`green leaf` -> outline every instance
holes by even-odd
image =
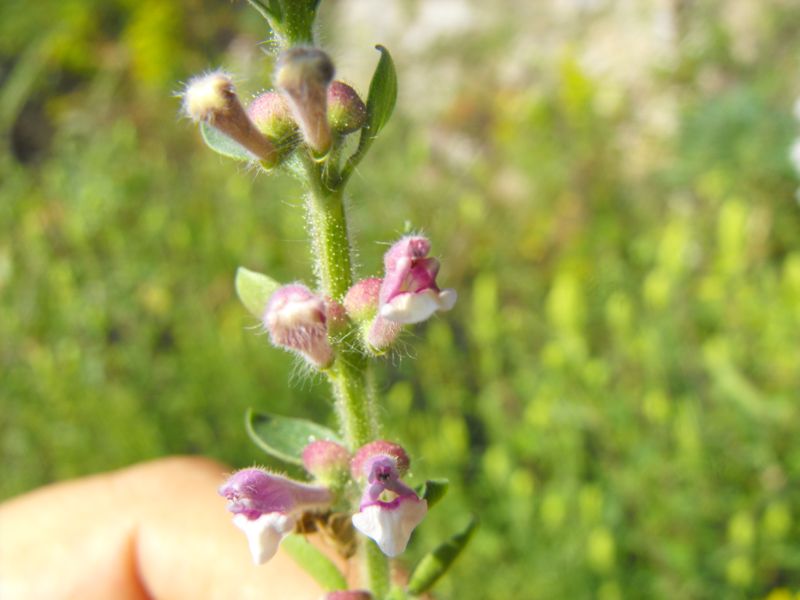
[[[264,18],[271,22],[273,20],[280,23],[282,17],[280,3],[276,0],[266,0],[266,2],[259,0],[248,0],[249,4],[255,8]]]
[[[248,311],[256,317],[262,319],[268,302],[270,297],[280,286],[278,282],[267,276],[257,272],[249,270],[243,267],[238,267],[235,278],[235,288],[238,296],[242,303]]]
[[[246,415],[246,430],[252,440],[267,453],[279,459],[292,464],[302,465],[302,452],[306,445],[313,441],[320,440],[328,440],[342,444],[341,439],[330,429],[307,420],[254,412],[251,408]]]
[[[415,568],[409,579],[408,592],[414,595],[419,595],[431,588],[436,581],[448,570],[470,539],[477,525],[477,519],[473,517],[467,527],[424,557]]]
[[[392,58],[387,49],[381,45],[377,45],[376,49],[382,53],[371,81],[367,101],[367,120],[362,137],[375,138],[388,121],[392,114],[396,103],[398,88],[396,72]]]
[[[357,149],[349,158],[342,170],[340,185],[344,185],[364,156],[380,131],[388,121],[392,114],[396,103],[398,88],[397,76],[393,61],[387,49],[380,44],[375,47],[381,54],[371,81],[367,101],[367,121],[361,132]]]
[[[294,560],[301,567],[312,576],[315,581],[326,591],[347,590],[347,583],[341,572],[330,559],[323,554],[313,545],[302,536],[298,535],[290,535],[282,541],[281,546]]]
[[[385,600],[407,600],[408,596],[403,589],[397,586],[393,586],[387,595]]]
[[[429,509],[443,498],[447,491],[449,486],[449,481],[445,479],[440,479],[438,480],[429,480],[417,488],[417,492],[419,496],[427,501],[428,510]]]
[[[238,160],[245,161],[249,161],[253,160],[253,156],[242,146],[212,126],[203,122],[200,125],[201,134],[207,146],[216,152],[224,156]]]

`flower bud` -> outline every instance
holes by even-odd
[[[326,309],[324,300],[299,283],[280,287],[269,300],[263,319],[264,324],[270,335],[271,342],[275,345],[297,352],[318,368],[324,368],[330,365],[333,360],[333,351],[328,341]]]
[[[247,107],[247,114],[262,134],[268,137],[276,146],[280,150],[285,152],[290,149],[295,141],[298,128],[287,103],[282,94],[272,91],[268,91],[257,95]]]
[[[294,47],[284,52],[279,58],[274,79],[277,87],[284,93],[292,113],[302,132],[304,140],[317,155],[325,155],[331,147],[332,139],[327,114],[327,93],[334,74],[334,66],[327,54],[317,48],[307,47]]]
[[[340,487],[347,478],[351,457],[346,448],[334,442],[325,440],[317,440],[307,445],[303,450],[302,457],[304,467],[315,479],[324,485],[331,487]]]
[[[333,81],[328,89],[327,95],[328,109],[328,121],[334,131],[339,134],[344,135],[355,132],[363,127],[367,118],[367,110],[364,103],[354,89],[341,81]]]
[[[196,122],[203,122],[215,128],[241,145],[257,158],[269,165],[276,164],[278,156],[275,147],[256,127],[247,115],[236,94],[230,76],[220,71],[216,71],[208,74],[196,77],[189,82],[183,95],[183,107],[186,114]]]
[[[345,297],[344,302],[345,309],[352,320],[360,325],[362,332],[362,336],[369,349],[379,353],[386,349],[395,341],[401,330],[401,325],[385,319],[377,314],[379,303],[379,295],[382,282],[381,278],[368,278],[358,282],[352,286]]]
[[[355,283],[348,291],[344,299],[344,307],[351,319],[357,322],[362,322],[372,320],[377,312],[378,308],[379,296],[382,279],[378,278],[366,278]]]
[[[427,320],[434,312],[451,310],[457,298],[455,290],[450,289],[440,290],[436,283],[439,266],[438,260],[427,256],[430,250],[430,243],[426,238],[419,236],[406,236],[394,244],[384,257],[385,275],[381,288],[379,300],[380,304],[379,315],[393,322],[403,324],[412,324]]]
[[[356,453],[351,462],[351,472],[354,479],[367,479],[372,471],[372,461],[377,458],[386,457],[391,459],[400,476],[405,475],[409,468],[410,464],[410,460],[405,450],[400,445],[384,440],[376,440],[361,447]]]

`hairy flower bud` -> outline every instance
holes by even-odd
[[[401,325],[386,319],[377,314],[379,305],[379,295],[383,279],[377,278],[368,278],[358,282],[351,287],[344,299],[344,305],[348,315],[361,327],[363,339],[370,350],[380,353],[390,346],[398,336],[401,330]]]
[[[351,457],[346,448],[334,442],[326,440],[317,440],[307,445],[303,450],[302,457],[304,467],[318,482],[330,487],[340,487],[347,478]]]
[[[254,563],[261,564],[274,556],[282,539],[293,531],[297,518],[303,511],[327,508],[331,501],[331,495],[328,489],[305,484],[255,468],[247,468],[234,473],[219,489],[219,493],[228,500],[228,510],[234,514],[233,523],[242,530],[247,537]]]
[[[245,148],[256,158],[269,165],[277,163],[278,154],[272,143],[260,132],[247,115],[236,94],[230,75],[217,71],[193,78],[187,86],[183,96],[183,111],[196,122],[202,122],[215,128]]]
[[[334,66],[327,54],[317,48],[307,47],[294,47],[282,53],[278,61],[274,79],[277,87],[284,93],[290,108],[308,146],[318,155],[325,155],[330,148],[332,141],[331,131],[327,115],[327,93],[334,74]]]
[[[430,242],[422,236],[406,236],[394,244],[384,257],[385,273],[379,296],[380,305],[379,314],[388,320],[402,324],[412,324],[427,320],[434,312],[451,310],[457,298],[455,290],[450,289],[440,290],[436,283],[436,278],[440,266],[438,260],[428,256],[430,249]]]
[[[262,134],[268,137],[283,154],[289,152],[297,139],[298,126],[292,115],[289,107],[283,95],[274,91],[268,91],[257,95],[247,107],[247,114]]]
[[[271,342],[275,345],[297,352],[318,368],[324,368],[330,365],[333,360],[333,351],[328,341],[326,307],[324,300],[299,283],[280,287],[271,297],[267,305],[263,320],[264,324],[270,335]]]
[[[328,109],[328,122],[336,133],[344,135],[355,132],[363,127],[366,122],[367,114],[366,106],[354,89],[341,81],[333,81],[328,89],[327,95]]]
[[[400,476],[405,475],[409,468],[410,464],[410,460],[406,452],[402,446],[386,440],[376,440],[361,447],[356,453],[351,462],[351,473],[355,479],[367,479],[372,472],[372,461],[377,458],[388,457],[392,460]]]

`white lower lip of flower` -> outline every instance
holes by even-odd
[[[413,324],[422,322],[430,318],[436,311],[448,311],[454,306],[457,296],[455,290],[448,289],[438,292],[432,289],[428,289],[421,292],[400,294],[382,306],[380,310],[380,316],[395,323],[406,324]]]
[[[378,503],[367,506],[351,517],[354,527],[377,543],[383,553],[391,557],[397,556],[405,550],[413,530],[423,519],[427,512],[427,501],[407,497],[401,499],[396,507],[388,507]]]
[[[236,514],[233,518],[233,523],[244,532],[247,538],[254,564],[258,565],[266,562],[274,556],[282,539],[294,530],[296,518],[292,516],[277,512],[263,514],[254,520],[249,519],[243,514]]]

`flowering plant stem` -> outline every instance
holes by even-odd
[[[352,253],[342,181],[328,163],[318,163],[306,156],[303,160],[305,182],[309,191],[306,201],[306,208],[310,229],[313,262],[319,289],[333,300],[341,301],[353,283]],[[368,359],[364,354],[347,347],[346,343],[340,339],[332,341],[337,351],[335,361],[326,371],[336,401],[335,408],[346,444],[352,452],[377,438],[378,427],[373,408]],[[362,553],[369,587],[378,599],[384,597],[389,587],[389,561],[374,542],[368,541]]]

